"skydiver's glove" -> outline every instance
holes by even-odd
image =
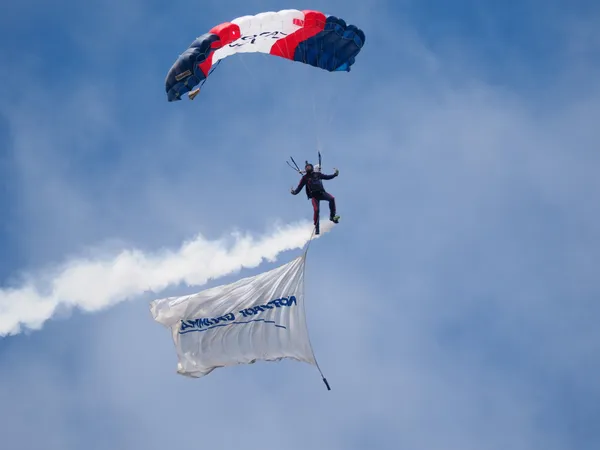
[[[295,189],[296,188],[292,187],[290,192],[291,192],[292,195],[295,195]]]
[[[334,172],[336,176],[339,175],[339,170],[336,168],[334,168],[334,171],[336,172]]]

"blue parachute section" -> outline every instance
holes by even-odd
[[[324,30],[312,37],[300,43],[296,49],[293,60],[314,66],[331,72],[336,71],[350,71],[350,67],[354,64],[355,58],[361,50],[365,42],[365,35],[362,30],[353,25],[347,25],[344,20],[334,16],[328,16],[326,22]]]
[[[199,65],[207,59],[213,50],[211,46],[215,41],[219,40],[219,36],[211,33],[207,33],[194,40],[190,46],[185,51],[177,60],[168,73],[165,82],[167,89],[168,102],[179,100],[181,95],[189,91],[195,86],[204,80],[206,76],[200,68]]]

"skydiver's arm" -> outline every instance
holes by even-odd
[[[330,180],[338,176],[339,172],[336,168],[335,171],[335,173],[330,175],[324,174],[321,173],[320,178],[324,180]]]
[[[303,176],[300,181],[297,188],[292,190],[292,194],[295,195],[297,195],[302,189],[306,183],[306,180],[304,176]]]

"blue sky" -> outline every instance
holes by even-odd
[[[600,6],[594,1],[536,1],[318,1],[303,5],[269,1],[57,1],[10,1],[0,18],[0,209],[0,283],[4,290],[32,282],[40,285],[72,258],[104,255],[135,247],[149,253],[175,247],[199,233],[212,240],[238,229],[261,236],[276,223],[310,218],[310,203],[288,193],[298,177],[283,162],[291,154],[302,160],[315,157],[317,139],[323,145],[325,171],[340,167],[340,176],[326,185],[336,197],[343,222],[310,249],[307,276],[308,323],[316,355],[334,390],[327,393],[313,367],[289,361],[223,369],[197,381],[175,375],[175,354],[168,332],[151,319],[147,303],[156,297],[147,293],[92,314],[62,309],[42,329],[0,338],[0,449],[161,449],[172,445],[229,448],[328,449],[584,450],[600,448],[600,359],[598,258],[600,254],[599,165],[600,67]],[[330,74],[259,54],[224,60],[195,102],[166,103],[163,78],[176,57],[194,38],[219,23],[242,15],[287,8],[319,9],[362,27],[367,42],[350,74]],[[240,273],[252,275],[277,263],[273,262]],[[177,285],[168,292],[198,291]]]

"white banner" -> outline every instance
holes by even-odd
[[[273,361],[288,358],[316,365],[309,340],[304,311],[304,274],[305,254],[288,263],[273,270],[229,284],[208,289],[192,295],[155,300],[151,304],[153,319],[171,329],[178,357],[178,373],[197,378],[207,375],[215,368],[252,363],[258,360]]]

